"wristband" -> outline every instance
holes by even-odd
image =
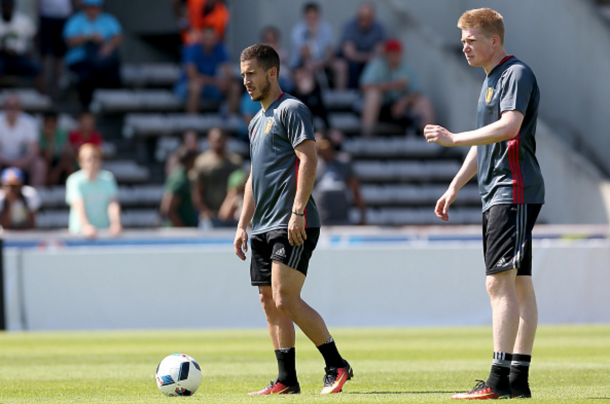
[[[294,211],[292,211],[292,214],[299,216],[304,217],[305,213],[298,213]]]

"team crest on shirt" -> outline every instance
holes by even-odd
[[[488,87],[488,88],[486,91],[485,100],[486,104],[489,104],[493,96],[493,89],[492,87]]]
[[[264,130],[264,134],[267,135],[268,135],[271,130],[272,127],[274,123],[274,119],[272,118],[271,118],[267,120]]]

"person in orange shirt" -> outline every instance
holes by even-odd
[[[226,28],[230,18],[230,13],[222,0],[173,0],[174,9],[176,16],[179,20],[179,27],[183,41],[185,45],[196,43],[199,41],[200,35],[203,29],[207,27],[212,27],[216,32],[219,39],[223,40]]]

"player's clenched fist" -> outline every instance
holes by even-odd
[[[428,142],[429,143],[436,143],[446,147],[452,147],[454,144],[454,134],[450,132],[445,128],[441,126],[437,125],[429,125],[431,124],[425,126],[424,131],[424,135]]]

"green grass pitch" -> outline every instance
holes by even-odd
[[[264,387],[277,372],[275,360],[266,330],[229,330],[90,332],[0,333],[0,403],[204,403],[323,403],[365,403],[448,402],[452,393],[471,389],[477,378],[486,378],[490,366],[492,350],[490,326],[466,328],[407,328],[397,329],[377,328],[331,329],[341,352],[353,365],[355,378],[346,384],[343,393],[331,396],[320,396],[324,364],[318,352],[302,334],[297,335],[297,366],[303,393],[298,396],[264,397],[248,397],[246,392]],[[540,326],[531,371],[531,383],[534,396],[528,403],[610,403],[610,325],[575,325],[571,326]],[[195,357],[202,366],[203,384],[192,398],[167,398],[158,391],[153,377],[156,366],[166,354],[183,352]]]

